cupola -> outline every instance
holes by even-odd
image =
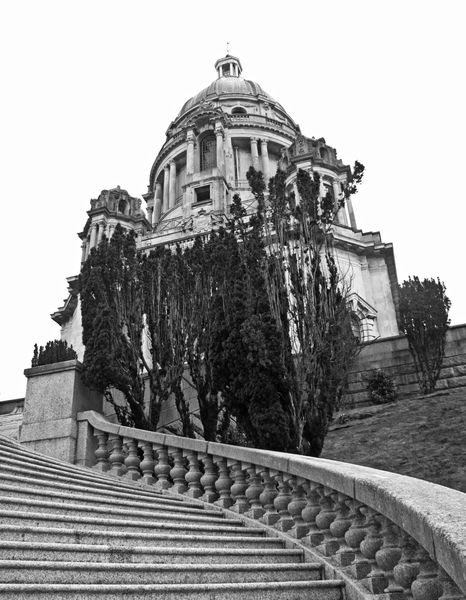
[[[225,77],[240,77],[242,71],[242,67],[239,59],[231,55],[227,54],[224,58],[218,59],[215,64],[215,68],[218,74],[218,78]]]

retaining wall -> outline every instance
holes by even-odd
[[[357,359],[350,375],[349,384],[349,391],[344,398],[344,406],[348,408],[352,406],[369,404],[369,395],[365,379],[372,369],[382,369],[394,376],[401,396],[407,396],[420,393],[413,360],[405,336],[396,336],[379,340],[365,344],[363,349]],[[438,390],[466,386],[466,324],[452,326],[448,331],[444,358],[440,375],[436,388]]]

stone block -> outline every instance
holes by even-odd
[[[462,377],[457,377],[450,379],[447,380],[449,388],[453,388],[466,386],[466,376],[460,376]]]

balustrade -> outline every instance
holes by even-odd
[[[384,514],[386,499],[378,503],[375,483],[367,484],[368,493],[359,492],[353,498],[348,491],[356,487],[338,471],[338,463],[328,466],[333,461],[311,462],[317,460],[193,440],[122,427],[122,434],[116,433],[118,426],[108,424],[107,430],[102,416],[89,412],[86,425],[92,425],[97,442],[95,469],[133,481],[135,485],[149,485],[164,493],[176,493],[232,511],[248,519],[256,520],[293,538],[336,570],[340,569],[359,592],[347,598],[383,598],[389,600],[465,600],[466,578],[459,569],[444,558],[448,549],[456,540],[452,535],[447,546],[440,550],[441,540],[435,541],[436,561],[421,543],[425,534],[426,523],[421,519],[418,528],[409,526],[406,532],[402,516],[397,523],[397,510]],[[435,562],[442,556],[442,564]]]

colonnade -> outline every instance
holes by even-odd
[[[157,223],[163,214],[175,206],[177,164],[173,158],[163,167],[163,181],[157,180],[154,185],[154,202],[153,207],[148,207],[148,218],[150,223]],[[228,175],[227,171],[231,171],[231,179],[239,179],[239,147],[231,147],[231,138],[226,134],[221,122],[216,122],[214,132],[216,139],[216,159],[217,167],[224,176]],[[270,177],[270,166],[267,140],[250,137],[250,147],[253,167],[258,171],[261,167],[259,160],[258,145],[260,141],[262,161],[262,170],[266,184]],[[196,139],[193,129],[188,129],[186,137],[186,169],[187,175],[195,174],[196,164],[195,150],[196,144]],[[236,154],[233,162],[236,166],[235,173],[233,164],[227,164],[226,156],[233,160],[233,150]]]

